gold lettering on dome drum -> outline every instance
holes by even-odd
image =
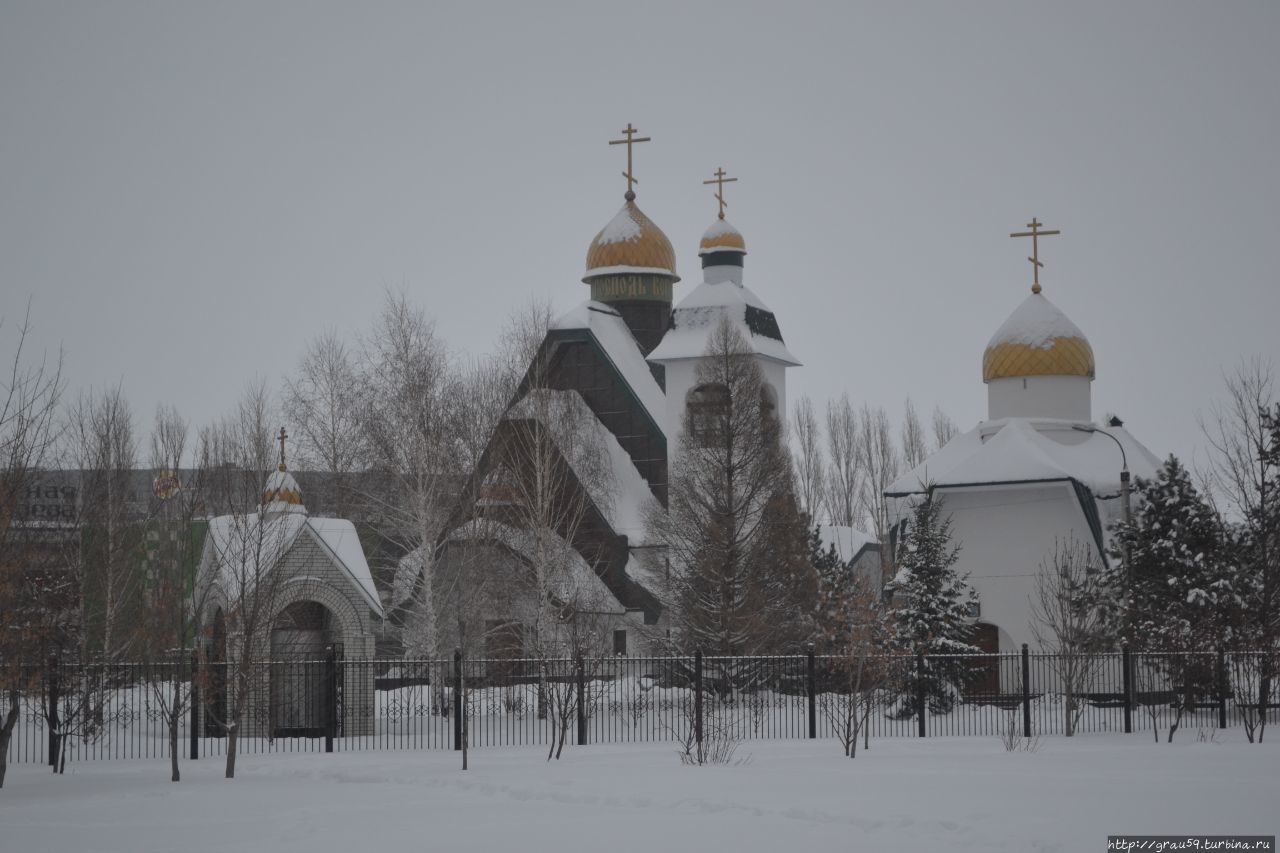
[[[598,301],[607,301],[627,299],[670,302],[673,297],[673,282],[655,276],[633,275],[609,275],[591,281],[591,299]]]

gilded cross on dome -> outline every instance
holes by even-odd
[[[728,205],[724,198],[723,191],[723,187],[724,183],[735,182],[739,179],[735,177],[731,178],[727,176],[722,167],[718,167],[714,179],[703,181],[703,185],[717,184],[717,190],[715,196],[719,204],[719,211],[718,218],[721,220],[725,219],[725,207]]]
[[[1060,230],[1041,230],[1042,225],[1034,216],[1032,222],[1026,225],[1031,231],[1010,233],[1011,238],[1032,237],[1033,251],[1032,256],[1027,259],[1033,264],[1033,281],[1032,292],[1038,295],[1041,291],[1041,286],[1038,280],[1038,270],[1044,265],[1038,259],[1038,237],[1043,236],[1060,235]]]
[[[650,137],[635,138],[634,135],[639,132],[629,122],[626,128],[620,132],[625,135],[625,139],[608,141],[610,145],[626,144],[627,148],[627,168],[623,175],[627,180],[628,188],[625,197],[630,202],[636,197],[632,186],[639,181],[633,175],[633,144],[651,141]]]
[[[285,442],[288,437],[284,427],[281,427],[277,440],[280,442],[280,455],[279,470],[282,472],[286,470],[285,457]]]

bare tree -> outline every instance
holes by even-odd
[[[846,392],[837,402],[829,401],[827,408],[827,438],[830,463],[826,480],[826,504],[831,523],[861,529],[864,525],[860,504],[864,476],[862,448],[857,416]]]
[[[53,639],[46,635],[47,624],[37,613],[51,606],[37,567],[40,561],[32,552],[35,546],[17,509],[37,480],[58,435],[56,414],[63,389],[61,352],[53,362],[43,358],[33,362],[27,358],[26,348],[30,327],[29,313],[16,330],[12,360],[0,386],[0,712],[0,788],[4,783],[10,739],[19,719],[24,695],[38,684],[41,672],[27,662],[43,660]]]
[[[80,661],[84,664],[97,657],[104,661],[120,660],[128,654],[134,636],[122,627],[139,611],[141,587],[140,564],[143,528],[131,503],[137,503],[133,478],[138,460],[132,412],[119,384],[104,391],[83,393],[71,408],[65,433],[68,446],[64,461],[80,475],[79,534],[66,548],[66,564],[78,581],[81,605],[80,634]]]
[[[940,407],[935,406],[932,417],[932,421],[934,444],[934,449],[938,450],[945,446],[960,431],[954,422]]]
[[[225,718],[219,721],[227,733],[225,776],[234,779],[238,742],[252,706],[267,699],[268,685],[263,663],[270,657],[270,631],[278,609],[280,587],[285,578],[277,565],[295,530],[299,515],[263,512],[263,485],[273,460],[262,444],[269,420],[269,399],[261,382],[247,388],[234,416],[201,431],[198,453],[203,498],[207,507],[220,514],[211,523],[204,547],[196,592],[197,600],[219,610],[213,618],[225,620],[227,638]]]
[[[1050,664],[1059,677],[1064,703],[1064,733],[1068,738],[1074,735],[1078,721],[1086,706],[1080,699],[1101,664],[1099,653],[1112,647],[1111,614],[1111,592],[1107,578],[1091,546],[1071,538],[1055,541],[1053,550],[1039,568],[1035,591],[1030,598],[1032,635],[1040,649],[1051,654]]]
[[[891,628],[886,607],[865,576],[855,574],[852,565],[835,565],[822,578],[820,601],[823,629],[821,638],[824,660],[829,666],[824,691],[819,694],[818,702],[848,757],[856,757],[859,734],[868,741],[867,723],[890,676],[893,659],[885,654],[889,648]]]
[[[901,472],[901,457],[894,443],[889,419],[883,408],[872,408],[865,404],[858,414],[858,446],[861,456],[862,479],[860,496],[861,516],[869,521],[871,529],[881,546],[882,565],[889,552],[890,506],[884,493]]]
[[[922,425],[912,402],[909,397],[905,400],[901,437],[902,462],[907,469],[911,469],[924,462],[928,454],[924,429]]]
[[[151,697],[168,731],[171,781],[180,781],[179,738],[181,723],[190,710],[193,696],[192,685],[199,680],[192,667],[193,642],[200,633],[199,617],[203,610],[199,587],[189,593],[188,581],[194,575],[203,539],[194,526],[199,513],[202,468],[186,466],[189,426],[174,407],[161,405],[157,410],[150,440],[150,463],[156,477],[147,527],[147,602],[134,627],[134,658],[147,666],[148,683]]]
[[[1234,542],[1238,565],[1235,586],[1242,599],[1243,619],[1236,629],[1236,646],[1258,655],[1247,658],[1257,707],[1264,709],[1271,686],[1280,675],[1280,405],[1277,401],[1274,366],[1258,357],[1241,362],[1232,374],[1225,377],[1226,399],[1216,405],[1200,423],[1211,450],[1206,478],[1213,501],[1226,505],[1217,509],[1235,521]],[[1258,713],[1258,742],[1262,740],[1266,723],[1266,712]]]
[[[797,404],[791,431],[795,441],[795,466],[797,486],[797,497],[804,512],[816,523],[823,517],[822,507],[827,479],[826,462],[822,446],[822,436],[812,400],[807,395],[801,397]]]
[[[339,517],[346,517],[349,509],[351,484],[347,475],[358,469],[367,456],[364,438],[360,393],[367,376],[362,378],[355,361],[336,332],[328,329],[309,343],[294,376],[284,382],[284,401],[294,426],[297,466],[330,472],[336,479],[334,510]]]
[[[405,554],[393,583],[395,618],[403,625],[402,642],[409,656],[435,658],[440,654],[440,614],[437,595],[435,547],[448,517],[457,482],[463,477],[453,433],[458,421],[453,408],[463,402],[448,352],[436,334],[434,323],[402,294],[387,293],[374,328],[363,340],[361,374],[361,426],[370,466],[387,481],[360,497],[381,521],[377,528],[398,553]],[[436,689],[434,702],[438,707],[443,694]]]

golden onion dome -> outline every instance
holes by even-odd
[[[593,277],[617,274],[650,274],[670,277],[674,283],[679,280],[676,270],[674,250],[667,236],[634,204],[634,193],[628,193],[626,202],[618,214],[595,236],[588,249],[584,281],[589,282]]]
[[[302,507],[302,498],[300,488],[295,478],[286,469],[283,463],[268,478],[263,491],[262,504],[269,507],[282,504],[291,506]]]
[[[724,251],[733,251],[746,254],[745,241],[741,233],[722,217],[706,230],[700,242],[699,254],[704,255]]]
[[[1033,292],[1010,316],[991,338],[983,355],[983,382],[987,383],[998,379],[1044,375],[1078,376],[1093,379],[1095,375],[1095,363],[1092,349],[1082,331],[1041,293]]]

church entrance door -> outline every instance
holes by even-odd
[[[276,619],[271,635],[271,679],[270,724],[273,737],[321,737],[325,734],[329,709],[326,659],[328,648],[332,641],[332,614],[320,603],[307,601],[294,603],[285,608]]]
[[[1000,676],[1000,657],[984,657],[975,659],[966,693],[967,697],[988,696],[995,697],[1001,693]],[[969,639],[970,643],[975,646],[985,655],[996,655],[999,651],[998,627],[987,623],[977,623],[974,627]]]

